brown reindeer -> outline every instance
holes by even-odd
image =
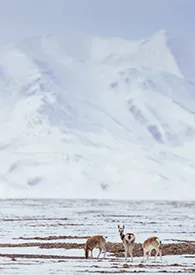
[[[127,259],[128,254],[128,252],[130,256],[132,261],[133,261],[133,250],[135,243],[135,235],[132,233],[128,233],[124,234],[124,232],[125,226],[121,227],[118,224],[118,230],[120,234],[121,239],[123,243],[123,245],[125,249],[125,259]]]
[[[146,257],[147,255],[147,261],[149,258],[150,255],[151,257],[151,253],[154,248],[155,252],[156,250],[155,261],[158,254],[159,254],[161,261],[162,259],[162,253],[161,246],[161,242],[158,237],[152,236],[154,237],[151,237],[145,240],[142,246],[143,248],[143,261],[145,256]]]
[[[93,236],[88,238],[86,242],[84,250],[85,250],[85,258],[89,258],[89,251],[91,251],[91,258],[93,258],[93,249],[98,248],[99,248],[99,253],[97,257],[98,259],[103,249],[104,255],[104,259],[106,254],[106,249],[105,245],[106,243],[106,239],[101,235],[96,235],[98,236]]]

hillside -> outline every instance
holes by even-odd
[[[2,164],[0,168],[0,197],[52,197],[69,198],[76,197],[83,198],[162,199],[193,199],[195,188],[194,178],[195,174],[194,156],[195,120],[194,112],[195,108],[195,72],[194,54],[191,46],[188,50],[187,43],[179,43],[179,38],[173,38],[163,30],[148,38],[137,41],[126,41],[118,38],[80,37],[73,36],[64,38],[48,35],[41,37],[35,37],[7,47],[0,54],[0,156]]]

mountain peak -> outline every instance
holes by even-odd
[[[164,29],[162,29],[153,34],[153,37],[156,37],[154,36],[159,37],[165,37],[165,38],[169,36],[169,32],[166,30]]]
[[[171,193],[176,199],[185,191],[188,198],[193,194],[195,172],[194,167],[195,158],[193,152],[194,144],[184,152],[184,145],[195,138],[194,114],[195,107],[193,82],[187,83],[186,76],[182,80],[181,67],[189,77],[187,69],[191,68],[191,73],[195,71],[192,55],[187,46],[173,41],[166,31],[162,30],[148,38],[140,41],[132,41],[120,39],[106,38],[65,37],[61,39],[52,35],[34,38],[4,52],[0,56],[0,101],[1,127],[0,146],[2,167],[0,189],[5,190],[13,189],[17,195],[20,189],[29,197],[35,189],[37,196],[47,196],[47,192],[61,196],[63,190],[70,190],[70,196],[79,194],[78,190],[90,190],[95,198],[97,192],[110,198],[120,190],[118,197],[123,198],[128,194],[129,198],[134,198],[134,193],[128,192],[133,189],[139,193],[142,187],[146,190],[156,190],[157,194],[166,187],[163,199],[168,199]],[[33,178],[37,184],[30,185]],[[6,196],[1,191],[0,196]],[[154,199],[153,194],[149,199]]]

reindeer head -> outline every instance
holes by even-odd
[[[120,227],[120,225],[118,225],[118,230],[120,234],[123,234],[125,228],[124,224],[123,227]]]

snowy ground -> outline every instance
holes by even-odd
[[[138,243],[142,242],[147,237],[155,234],[159,236],[163,243],[177,242],[186,240],[194,242],[195,214],[195,206],[194,202],[169,202],[111,201],[89,200],[0,200],[0,207],[1,211],[0,218],[0,244],[16,244],[41,242],[44,243],[83,243],[86,241],[85,236],[99,234],[107,235],[109,242],[121,242],[117,230],[117,224],[126,224],[126,230],[134,232]],[[0,247],[0,274],[100,274],[104,273],[109,274],[132,273],[136,272],[142,274],[154,274],[166,272],[170,274],[180,273],[187,274],[195,272],[195,255],[164,256],[162,262],[150,260],[151,261],[142,263],[142,258],[136,257],[133,263],[124,260],[124,258],[117,258],[107,253],[106,259],[92,259],[86,260],[84,257],[83,249],[68,249],[66,250],[61,248],[43,249],[36,246],[24,247],[10,247]],[[73,239],[39,240],[32,240],[29,238],[40,237],[47,237],[50,236],[69,236]],[[49,259],[50,256],[54,256],[54,258]],[[17,257],[13,256],[17,253]]]
[[[2,274],[67,274],[108,274],[119,274],[124,273],[128,274],[132,273],[147,274],[154,274],[161,273],[174,274],[178,273],[187,274],[192,273],[193,268],[192,259],[187,258],[183,257],[175,257],[177,256],[166,257],[162,263],[154,263],[140,264],[140,260],[137,258],[133,264],[126,263],[124,260],[111,259],[99,260],[79,260],[75,259],[61,260],[51,260],[27,259],[17,260],[17,262],[13,262],[10,265],[10,260],[4,259],[1,262]]]

